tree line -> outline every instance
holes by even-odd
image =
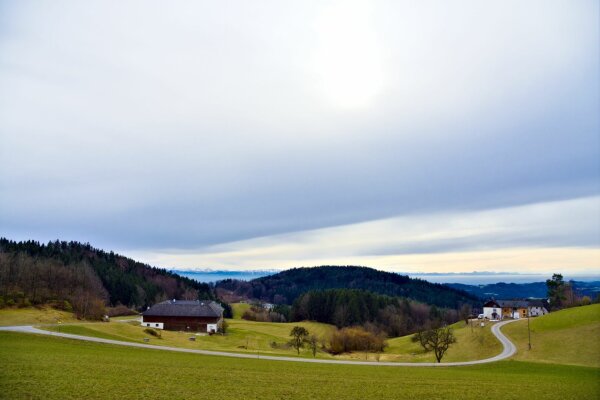
[[[179,276],[164,269],[149,266],[111,252],[107,252],[79,242],[54,241],[44,244],[34,241],[15,242],[4,238],[0,239],[0,305],[24,305],[68,301],[77,314],[87,318],[105,306],[125,305],[130,308],[142,309],[157,302],[172,298],[193,300],[198,299],[216,299],[210,285]]]
[[[460,316],[457,310],[438,307],[417,302],[413,300],[376,294],[368,291],[353,289],[330,289],[310,291],[298,297],[292,306],[290,314],[291,321],[297,321],[308,320],[332,324],[340,328],[359,326],[363,326],[366,330],[377,333],[382,332],[391,337],[395,337],[410,334],[434,325],[451,324],[459,320]]]

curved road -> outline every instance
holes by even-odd
[[[359,361],[332,360],[260,355],[256,354],[229,353],[227,352],[203,350],[161,346],[131,342],[127,342],[100,338],[69,334],[42,330],[31,326],[18,326],[0,327],[0,331],[8,331],[26,333],[39,334],[93,342],[158,350],[207,355],[270,360],[277,361],[287,361],[313,363],[336,364],[385,366],[420,367],[435,367],[464,366],[481,364],[494,362],[505,359],[516,353],[516,346],[499,330],[503,326],[516,320],[510,320],[497,323],[491,327],[491,331],[503,345],[503,351],[499,354],[493,357],[485,359],[472,361],[441,363],[411,363],[389,362]]]

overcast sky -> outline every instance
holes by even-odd
[[[274,1],[177,2],[125,1],[0,1],[0,235],[13,239],[78,240],[164,267],[250,269],[336,264],[356,264],[401,271],[495,271],[600,273],[600,34],[598,1],[388,1]]]

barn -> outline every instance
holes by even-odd
[[[208,300],[197,300],[193,301],[181,300],[168,300],[152,306],[142,313],[142,326],[151,327],[157,329],[189,331],[213,333],[218,331],[223,321],[223,309],[218,303]]]

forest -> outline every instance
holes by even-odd
[[[186,299],[215,299],[212,288],[207,284],[198,282],[175,274],[163,269],[149,266],[111,252],[107,252],[79,242],[54,241],[44,244],[34,241],[17,242],[0,237],[0,305],[19,305],[24,306],[48,303],[59,304],[72,309],[81,318],[98,318],[98,314],[104,311],[104,307],[122,305],[131,308],[142,309],[157,302],[171,298]]]
[[[376,294],[368,291],[352,289],[330,289],[310,291],[298,297],[294,302],[291,309],[290,317],[292,321],[299,321],[308,320],[332,324],[339,328],[361,326],[367,330],[378,333],[383,333],[390,337],[402,336],[433,326],[453,323],[459,320],[459,312],[454,309],[444,309],[417,302],[409,299]]]
[[[312,290],[338,289],[360,289],[387,296],[409,298],[417,301],[442,307],[457,309],[464,304],[477,305],[480,300],[475,296],[458,289],[417,279],[413,279],[406,276],[365,267],[349,266],[322,266],[309,268],[296,268],[280,272],[276,274],[255,279],[248,282],[230,279],[217,282],[215,287],[218,294],[227,300],[252,299],[278,304],[291,304],[301,295]]]

